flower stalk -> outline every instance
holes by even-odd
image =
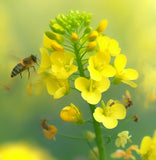
[[[96,136],[96,142],[99,150],[100,158],[99,156],[100,160],[106,160],[105,150],[104,145],[102,133],[100,125],[101,124],[97,122],[94,118],[93,116],[93,125]],[[95,105],[93,105],[89,104],[91,112],[91,114],[93,114],[95,109]]]
[[[102,133],[100,125],[100,123],[99,123],[95,120],[93,116],[92,117],[93,119],[93,125],[96,137],[96,142],[98,147],[99,153],[99,159],[102,160],[106,160],[105,155],[104,145]],[[79,49],[75,46],[77,46],[75,43],[74,47],[76,56],[76,60],[78,65],[78,69],[80,73],[80,76],[87,78],[86,77],[84,73],[83,67],[81,62],[82,62],[79,55],[80,55],[79,53]],[[88,103],[90,107],[91,113],[91,115],[93,115],[95,108],[96,108],[95,105],[92,105]]]

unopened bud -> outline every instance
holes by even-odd
[[[105,18],[104,20],[102,20],[99,24],[97,28],[97,30],[99,33],[103,32],[106,28],[108,24],[108,22]]]
[[[94,50],[96,47],[96,41],[92,41],[91,43],[90,41],[87,47],[87,50],[90,51]]]
[[[93,132],[89,131],[87,131],[86,134],[86,138],[90,141],[94,140],[96,136],[95,135]]]
[[[77,41],[78,39],[78,35],[76,33],[72,33],[71,38],[73,41]]]
[[[55,51],[64,51],[64,49],[60,44],[55,41],[52,41],[51,46]]]
[[[98,32],[94,30],[94,31],[91,32],[89,38],[89,40],[93,41],[94,40],[97,38],[98,34]]]

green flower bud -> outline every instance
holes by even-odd
[[[54,23],[56,24],[50,25],[50,27],[52,30],[53,31],[60,34],[64,34],[65,32],[64,28],[59,25],[60,24]]]

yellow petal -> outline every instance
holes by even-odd
[[[54,94],[54,98],[53,96],[54,99],[58,99],[64,96],[67,92],[66,88],[65,87],[61,87],[59,88],[58,88]]]
[[[120,81],[134,88],[138,87],[137,86],[137,84],[131,81],[127,80],[122,80]]]
[[[127,60],[126,56],[122,54],[121,54],[117,56],[116,57],[114,63],[114,65],[118,73],[121,73],[119,72],[123,71],[124,67],[126,66]]]
[[[104,110],[102,108],[98,107],[97,107],[94,112],[93,115],[94,119],[98,122],[102,122],[103,121],[103,117],[104,115],[103,114]]]
[[[44,71],[48,70],[51,66],[50,56],[48,52],[45,48],[41,48],[40,50],[41,54],[41,59],[40,68],[38,69],[38,73],[44,72]]]
[[[90,77],[94,80],[97,81],[101,81],[102,77],[102,76],[101,72],[98,71],[90,65],[89,64],[88,69],[90,73]]]
[[[124,119],[126,116],[126,110],[124,105],[119,103],[115,104],[111,106],[112,115],[111,116],[115,117],[117,119]]]
[[[80,77],[76,79],[75,82],[75,88],[81,91],[83,91],[87,90],[90,84],[90,80],[87,79],[83,77]]]
[[[152,141],[151,137],[147,136],[145,136],[142,141],[141,144],[140,149],[140,153],[143,155],[147,153],[149,151]]]
[[[116,119],[112,117],[104,117],[103,122],[102,122],[104,126],[108,129],[112,129],[116,127],[118,124],[118,123],[117,119]]]
[[[115,75],[116,71],[117,70],[113,69],[115,68],[110,65],[106,65],[103,70],[102,73],[103,76],[108,77],[113,77]]]
[[[103,92],[109,89],[110,85],[110,81],[107,77],[103,77],[101,81],[95,81],[94,84],[94,88],[95,88],[102,93]]]
[[[50,78],[49,77],[46,81],[47,90],[50,95],[54,95],[56,91],[58,88],[56,81]]]
[[[84,99],[90,104],[94,104],[94,105],[98,103],[99,103],[99,102],[101,99],[101,93],[97,90],[93,92],[83,91],[81,94],[83,98]]]
[[[119,45],[117,41],[113,39],[110,41],[109,47],[109,51],[112,56],[116,56],[120,53],[121,49],[120,50]]]
[[[126,69],[125,68],[124,73],[122,77],[122,79],[129,80],[134,80],[138,78],[138,72],[136,70],[132,69]]]

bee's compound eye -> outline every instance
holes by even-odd
[[[37,58],[33,55],[31,56],[33,61],[36,62],[37,62]]]

